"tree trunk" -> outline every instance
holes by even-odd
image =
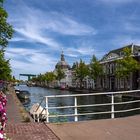
[[[80,89],[82,89],[82,85],[83,81],[84,80],[80,79]]]
[[[96,81],[96,90],[100,90],[101,89],[100,78],[98,76],[95,81]]]
[[[124,81],[124,89],[127,90],[128,90],[128,78],[126,76],[124,79],[125,83]]]

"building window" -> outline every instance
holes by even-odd
[[[120,52],[120,56],[124,56],[124,52]]]
[[[120,88],[124,88],[124,79],[122,77],[120,80]]]

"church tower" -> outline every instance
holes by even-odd
[[[56,68],[66,69],[70,69],[70,67],[66,61],[65,60],[64,54],[62,50],[60,61],[56,64],[55,68],[58,69]]]

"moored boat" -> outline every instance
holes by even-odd
[[[17,93],[18,98],[21,99],[29,99],[30,93],[29,92],[24,90],[25,91],[19,91],[21,92]]]
[[[18,94],[20,93],[20,90],[19,89],[15,89],[15,93]]]

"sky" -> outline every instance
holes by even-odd
[[[10,63],[12,68],[12,74],[18,78],[20,74],[37,74],[44,73],[48,71],[53,71],[57,62],[60,60],[60,55],[63,50],[67,63],[71,65],[75,62],[81,59],[87,63],[89,63],[91,59],[93,54],[100,60],[104,55],[110,51],[133,43],[139,45],[140,43],[140,7],[140,0],[5,0],[4,6],[9,15],[8,21],[13,27],[15,31],[13,38],[9,42],[9,44],[6,50],[6,58],[10,59]]]

